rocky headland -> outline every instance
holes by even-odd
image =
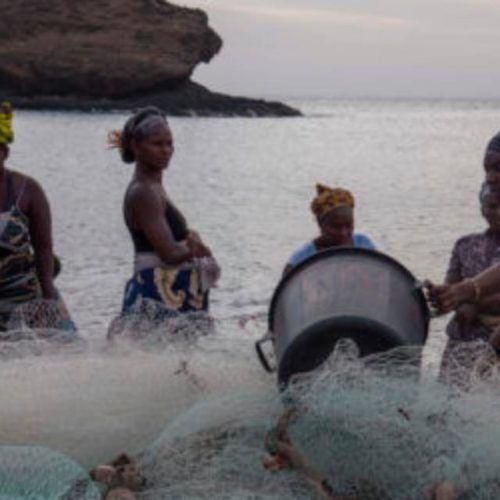
[[[226,116],[296,116],[301,112],[282,103],[231,96],[213,92],[191,80],[192,73],[199,63],[207,63],[222,49],[222,38],[209,26],[207,16],[202,10],[180,7],[161,0],[0,0],[0,99],[10,99],[16,107],[35,109],[104,110],[130,109],[149,104],[157,105],[171,115]]]

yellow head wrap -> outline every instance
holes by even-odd
[[[13,142],[14,138],[14,134],[12,126],[13,116],[12,107],[9,102],[2,102],[0,109],[0,144],[9,144]]]
[[[341,207],[345,207],[354,208],[354,197],[349,191],[341,188],[330,188],[321,184],[316,184],[317,196],[312,200],[311,209],[315,216],[319,219],[323,218],[327,213],[334,209]]]

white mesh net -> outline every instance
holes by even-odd
[[[101,493],[96,484],[91,481],[85,470],[75,462],[62,455],[41,447],[16,447],[0,446],[0,499],[50,499],[73,500],[79,499],[86,500],[97,500],[101,498]]]
[[[453,486],[459,498],[496,498],[500,491],[498,468],[500,461],[500,374],[496,358],[486,343],[459,344],[448,356],[446,385],[434,376],[422,376],[420,350],[408,348],[360,359],[354,346],[348,341],[340,342],[330,359],[315,372],[295,378],[286,391],[279,393],[275,379],[264,375],[253,354],[253,336],[247,336],[231,322],[232,336],[177,322],[172,330],[157,324],[149,337],[139,336],[139,343],[130,343],[128,335],[117,335],[113,346],[93,345],[84,352],[44,357],[43,361],[26,357],[6,362],[1,367],[0,443],[12,445],[42,445],[74,459],[87,469],[124,451],[134,455],[148,483],[137,495],[141,498],[314,498],[316,493],[299,469],[271,472],[262,467],[266,438],[286,407],[296,407],[296,414],[286,429],[292,445],[328,481],[335,494],[366,499],[429,499],[434,484],[447,479]],[[72,461],[43,448],[27,448],[15,458],[27,475],[35,461],[45,472],[32,471],[32,491],[63,491],[85,482],[86,475]],[[13,447],[0,448],[0,464],[11,461]],[[10,474],[9,491],[16,491],[15,474]],[[74,488],[73,495],[90,495],[93,489],[82,491]],[[133,338],[134,327],[126,326]]]

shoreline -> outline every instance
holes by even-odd
[[[127,111],[151,105],[157,106],[170,116],[219,117],[293,117],[304,116],[300,110],[278,101],[273,101],[229,95],[213,92],[195,82],[190,82],[175,90],[157,91],[149,91],[120,99],[100,98],[93,96],[69,95],[37,95],[31,96],[5,95],[1,99],[10,101],[16,109],[20,109],[44,111],[73,111],[90,112]]]

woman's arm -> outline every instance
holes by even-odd
[[[480,297],[488,297],[496,293],[500,293],[500,263],[484,271],[472,280],[473,284],[472,291],[470,286],[464,285],[464,289],[468,295],[474,297],[477,286]]]
[[[168,197],[165,192],[165,194],[168,204],[168,208],[166,209],[175,213],[175,218],[182,223],[185,227],[187,231],[186,241],[188,245],[191,249],[196,257],[208,257],[212,256],[211,250],[208,247],[202,240],[198,232],[188,228],[186,219],[182,213],[172,201]]]
[[[479,302],[478,306],[480,313],[491,314],[500,314],[500,293],[496,293],[486,297]]]
[[[186,240],[188,245],[194,253],[195,257],[211,257],[212,255],[211,251],[203,242],[197,232],[190,230],[188,233]]]
[[[41,186],[33,179],[27,177],[24,194],[28,199],[28,207],[26,215],[28,216],[30,223],[30,236],[34,250],[36,270],[39,281],[41,286],[43,298],[48,299],[55,299],[55,291],[53,285],[53,260],[52,237],[51,215],[49,202]]]
[[[476,302],[495,293],[500,293],[500,263],[487,269],[472,279],[466,279],[458,283],[450,285],[434,285],[428,282],[429,297],[432,304],[435,307],[442,313],[446,313],[456,308],[461,304],[467,302]]]
[[[174,213],[174,220],[184,228],[186,232],[186,236],[185,239],[186,243],[192,252],[194,257],[200,258],[203,257],[208,257],[212,256],[210,249],[205,245],[197,232],[188,228],[187,220],[183,214],[171,200],[163,188],[161,190],[165,200],[167,200],[167,211]],[[169,227],[173,233],[175,233],[170,226]]]
[[[194,256],[192,250],[187,243],[177,242],[174,238],[171,230],[165,219],[164,212],[165,208],[160,197],[150,188],[144,185],[136,186],[129,190],[126,201],[126,207],[137,229],[142,231],[155,250],[157,254],[166,264],[175,265],[191,260]]]
[[[186,242],[193,253],[195,257],[208,257],[212,256],[211,250],[203,242],[198,232],[188,228],[186,218],[173,202],[172,202],[163,189],[163,193],[167,202],[167,210],[173,212],[175,218],[186,230]]]

